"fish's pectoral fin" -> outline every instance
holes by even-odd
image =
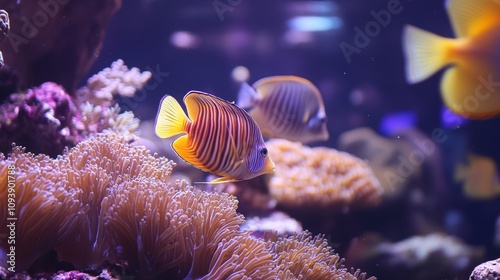
[[[227,183],[241,181],[241,180],[236,179],[228,177],[221,177],[216,179],[215,179],[209,182],[210,184]]]
[[[495,0],[477,0],[473,1],[469,0],[449,0],[446,4],[449,17],[450,17],[455,34],[460,38],[476,36],[491,25],[485,23],[498,21],[500,17],[500,2]]]
[[[403,32],[403,49],[406,60],[406,78],[409,84],[413,84],[425,80],[440,69],[452,62],[450,55],[450,50],[455,43],[454,39],[445,38],[410,25],[406,25]]]
[[[181,133],[185,132],[185,126],[189,121],[181,106],[172,96],[166,95],[162,100],[157,114],[155,126],[155,131],[157,135],[161,138],[166,138],[174,136]]]
[[[238,93],[238,98],[236,104],[240,107],[244,109],[248,109],[255,106],[256,102],[259,98],[258,92],[251,86],[247,83],[243,82],[240,87],[240,89]]]
[[[195,182],[192,184],[204,185],[208,185],[224,183],[228,183],[241,181],[241,180],[228,177],[222,177],[218,178],[208,182]]]
[[[178,155],[180,157],[185,161],[194,166],[204,171],[207,171],[199,160],[194,150],[190,148],[190,146],[188,142],[188,136],[184,135],[175,140],[172,144],[172,147],[174,150]]]

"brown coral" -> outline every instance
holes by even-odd
[[[382,190],[378,181],[366,162],[349,154],[325,147],[310,148],[299,143],[290,142],[286,140],[270,140],[266,145],[276,166],[276,172],[270,183],[270,192],[278,201],[279,205],[288,209],[299,207],[318,210],[330,207],[357,206],[373,206],[380,202]]]

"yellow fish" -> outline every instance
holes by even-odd
[[[251,86],[243,82],[238,98],[238,105],[243,108],[251,108],[249,112],[259,126],[264,136],[272,138],[283,138],[292,141],[298,141],[303,143],[324,140],[328,140],[329,136],[326,125],[326,116],[325,109],[321,95],[318,89],[308,80],[300,77],[292,76],[274,76],[261,79]]]
[[[458,182],[463,182],[464,192],[468,197],[476,199],[490,199],[500,194],[500,182],[496,164],[492,158],[469,153],[468,158],[468,165],[458,164],[455,170],[454,180]]]
[[[412,26],[406,26],[403,35],[403,46],[406,59],[406,75],[409,83],[416,83],[426,79],[445,66],[451,66],[446,70],[440,86],[441,94],[445,104],[454,112],[469,118],[487,118],[500,114],[500,0],[448,0],[447,11],[457,38],[445,38]]]
[[[257,125],[247,112],[234,104],[204,92],[190,91],[185,95],[184,100],[189,117],[184,112],[179,103],[171,96],[166,96],[162,99],[156,120],[155,131],[159,137],[166,138],[185,133],[186,135],[181,136],[172,143],[172,148],[181,158],[190,164],[202,170],[221,177],[212,181],[214,183],[230,182],[249,179],[268,173],[274,173],[275,166],[269,155],[264,143],[261,133]]]

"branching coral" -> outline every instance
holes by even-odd
[[[120,59],[110,67],[90,78],[87,86],[79,90],[80,96],[76,101],[69,96],[61,86],[51,82],[47,82],[24,93],[12,94],[8,100],[0,106],[0,151],[8,153],[13,142],[27,148],[31,152],[47,154],[54,157],[60,154],[65,147],[71,147],[91,136],[107,130],[118,131],[124,135],[130,140],[134,140],[134,134],[140,123],[131,112],[120,113],[120,107],[114,104],[113,94],[119,94],[127,96],[133,95],[138,89],[142,88],[151,76],[150,72],[141,72],[136,68],[128,69]]]
[[[277,265],[278,279],[344,279],[348,280],[361,279],[365,279],[366,275],[358,270],[349,272],[342,264],[343,260],[338,255],[334,253],[332,248],[328,246],[328,242],[321,236],[312,237],[310,233],[306,232],[302,232],[291,236],[287,238],[277,238],[276,235],[269,235],[265,238],[269,239],[268,246],[271,252],[274,254]]]
[[[350,206],[372,206],[380,202],[382,190],[377,180],[366,162],[349,154],[324,147],[312,148],[284,140],[271,140],[266,144],[276,166],[276,172],[270,183],[270,193],[277,199],[280,206],[288,208],[298,208],[296,207],[319,209],[327,207]]]
[[[140,72],[138,68],[133,68],[129,69],[124,63],[123,60],[119,59],[112,63],[110,67],[106,68],[100,72],[88,79],[86,87],[80,88],[77,92],[77,96],[84,101],[88,101],[95,105],[103,105],[108,108],[113,102],[113,95],[119,94],[118,95],[126,97],[132,97],[136,91],[142,88],[151,77],[152,73],[148,71]]]

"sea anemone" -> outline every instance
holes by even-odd
[[[168,179],[175,164],[165,158],[153,156],[142,146],[133,146],[127,143],[124,137],[114,133],[99,134],[90,140],[82,142],[57,161],[69,183],[68,187],[80,190],[79,199],[87,209],[85,221],[78,225],[78,234],[73,239],[69,240],[57,248],[59,259],[70,262],[77,267],[97,266],[105,260],[104,254],[106,249],[100,239],[102,235],[101,203],[112,187],[121,182],[131,180],[137,177],[146,177],[162,181]],[[75,250],[79,250],[80,254],[74,254]]]
[[[327,240],[321,235],[313,237],[309,232],[305,231],[285,238],[272,234],[266,236],[268,243],[269,250],[274,254],[274,258],[277,264],[278,279],[294,280],[299,279],[335,279],[356,280],[366,279],[366,275],[359,270],[353,271],[349,271],[342,265],[343,261],[333,250],[328,244]],[[376,279],[372,277],[368,279]]]
[[[14,213],[2,211],[0,219],[1,228],[5,230],[12,221],[10,218],[15,218],[15,238],[16,270],[20,271],[27,268],[40,257],[49,252],[66,240],[76,234],[76,225],[82,223],[85,209],[78,198],[82,191],[76,189],[68,188],[68,182],[53,160],[44,155],[34,155],[30,153],[23,153],[22,148],[16,147],[8,159],[0,161],[0,169],[3,175],[0,186],[0,193],[5,194],[8,184],[4,183],[6,166],[15,166],[15,173],[11,175],[14,179],[15,208]],[[8,205],[6,195],[2,195],[2,205]],[[1,243],[2,251],[7,251],[9,245]],[[5,266],[5,262],[0,265]]]
[[[24,153],[23,149],[16,147],[8,158],[0,157],[0,194],[6,194],[6,169],[8,174],[9,166],[15,166],[16,176],[16,250],[16,271],[29,268],[38,258],[53,250],[57,252],[59,259],[69,262],[76,267],[95,267],[106,262],[127,264],[133,273],[143,278],[196,279],[299,279],[310,277],[325,277],[322,279],[361,279],[359,272],[350,273],[342,267],[341,262],[322,237],[311,238],[308,234],[298,234],[288,238],[260,239],[253,236],[250,231],[241,231],[244,217],[237,212],[237,198],[221,191],[206,192],[187,185],[185,181],[172,182],[170,176],[175,165],[172,161],[151,154],[144,147],[132,145],[121,135],[114,133],[104,133],[85,140],[54,160],[47,156]],[[2,228],[7,228],[6,224],[8,212],[1,210]],[[2,242],[0,249],[5,253],[9,248]],[[1,265],[6,266],[7,259],[2,259]]]
[[[103,201],[103,209],[107,209],[103,215],[105,238],[106,243],[111,244],[113,255],[118,259],[127,259],[132,268],[139,270],[141,275],[145,276],[161,275],[175,278],[194,277],[201,277],[208,273],[212,256],[220,244],[228,241],[238,235],[238,230],[244,218],[236,212],[237,202],[235,198],[224,193],[210,193],[196,190],[179,183],[175,188],[162,181],[143,177],[125,182],[112,189],[109,196]]]
[[[210,263],[208,274],[200,278],[201,280],[220,279],[242,280],[263,279],[277,279],[277,267],[272,254],[266,247],[266,243],[262,240],[254,238],[248,232],[244,232],[239,235],[222,243],[219,243]]]

